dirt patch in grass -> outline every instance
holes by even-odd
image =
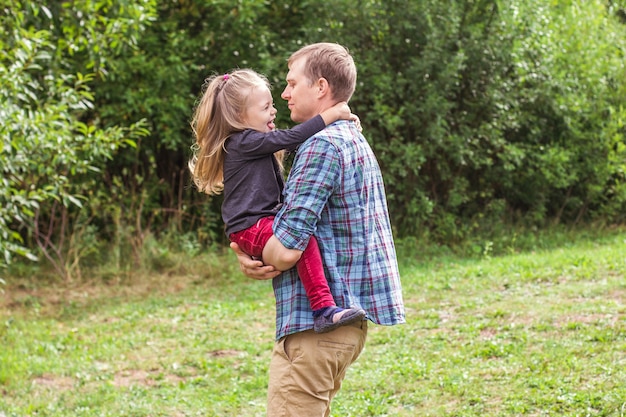
[[[215,357],[232,357],[243,356],[244,354],[245,353],[237,350],[227,349],[225,350],[218,350],[210,352],[210,356]]]
[[[153,386],[162,381],[172,384],[177,384],[187,378],[172,374],[168,374],[164,375],[159,372],[154,372],[136,369],[131,369],[118,372],[113,376],[112,384],[117,387],[144,386]],[[45,374],[32,379],[33,385],[53,391],[65,391],[73,389],[76,381],[71,377],[61,376],[50,374]]]
[[[589,313],[585,314],[577,314],[565,315],[556,319],[555,324],[559,327],[570,326],[574,324],[579,324],[584,325],[595,324],[605,326],[613,327],[617,325],[619,321],[623,319],[623,315],[595,313]]]
[[[144,386],[153,386],[164,381],[170,384],[176,384],[187,379],[187,377],[171,374],[166,374],[164,375],[160,372],[155,372],[136,369],[132,369],[130,370],[126,370],[116,373],[113,378],[113,385],[117,387]]]
[[[9,310],[13,312],[36,309],[42,313],[51,313],[66,305],[82,307],[92,304],[96,304],[106,300],[119,299],[130,300],[156,294],[173,294],[183,291],[198,282],[198,277],[192,275],[184,276],[177,276],[174,280],[171,276],[154,274],[149,276],[138,276],[112,281],[90,281],[70,283],[58,282],[40,282],[35,279],[15,281],[3,287],[0,293],[0,309]]]
[[[113,379],[113,385],[119,387],[127,387],[135,385],[149,386],[154,385],[155,381],[150,377],[150,373],[146,371],[140,370],[125,370],[127,371],[120,372],[116,374]]]
[[[57,391],[59,390],[64,391],[72,389],[74,385],[74,379],[70,377],[54,375],[52,374],[44,374],[33,379],[33,384],[37,386],[43,387],[52,390]]]

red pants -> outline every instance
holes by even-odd
[[[312,235],[309,242],[296,266],[300,278],[302,282],[313,311],[324,307],[335,306],[335,303],[331,293],[324,273],[320,250],[316,238]],[[259,220],[256,224],[249,228],[229,235],[230,240],[238,244],[243,251],[252,256],[260,258],[264,247],[267,242],[273,234],[272,227],[274,217],[267,217]]]

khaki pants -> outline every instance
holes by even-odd
[[[367,320],[350,325],[342,326],[329,333],[317,334],[311,330],[290,335],[278,340],[274,347],[270,364],[267,417],[328,417],[330,413],[330,403],[340,388],[347,369],[358,357],[363,349],[367,334]]]

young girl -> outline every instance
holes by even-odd
[[[281,157],[274,154],[284,150],[293,151],[300,144],[335,121],[341,119],[355,119],[346,102],[339,103],[310,120],[288,130],[275,130],[274,122],[277,111],[274,107],[268,80],[263,76],[249,69],[240,69],[224,75],[214,76],[206,80],[203,94],[193,116],[192,126],[196,140],[193,159],[188,163],[195,183],[201,191],[210,194],[224,193],[222,212],[227,236],[251,256],[262,258],[264,248],[272,236],[272,224],[274,216],[282,205],[282,193],[284,186]],[[297,269],[313,311],[315,332],[322,333],[330,331],[340,326],[364,319],[366,313],[361,309],[343,309],[336,306],[323,271],[321,256],[316,238],[312,236],[304,252],[290,251],[293,257],[280,259],[273,266],[280,270],[287,270],[295,265]]]

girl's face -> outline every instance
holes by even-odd
[[[247,106],[244,118],[246,123],[249,128],[262,132],[268,132],[275,129],[274,121],[276,116],[277,111],[273,103],[273,99],[269,89],[265,86],[261,86],[252,88],[247,100]]]

